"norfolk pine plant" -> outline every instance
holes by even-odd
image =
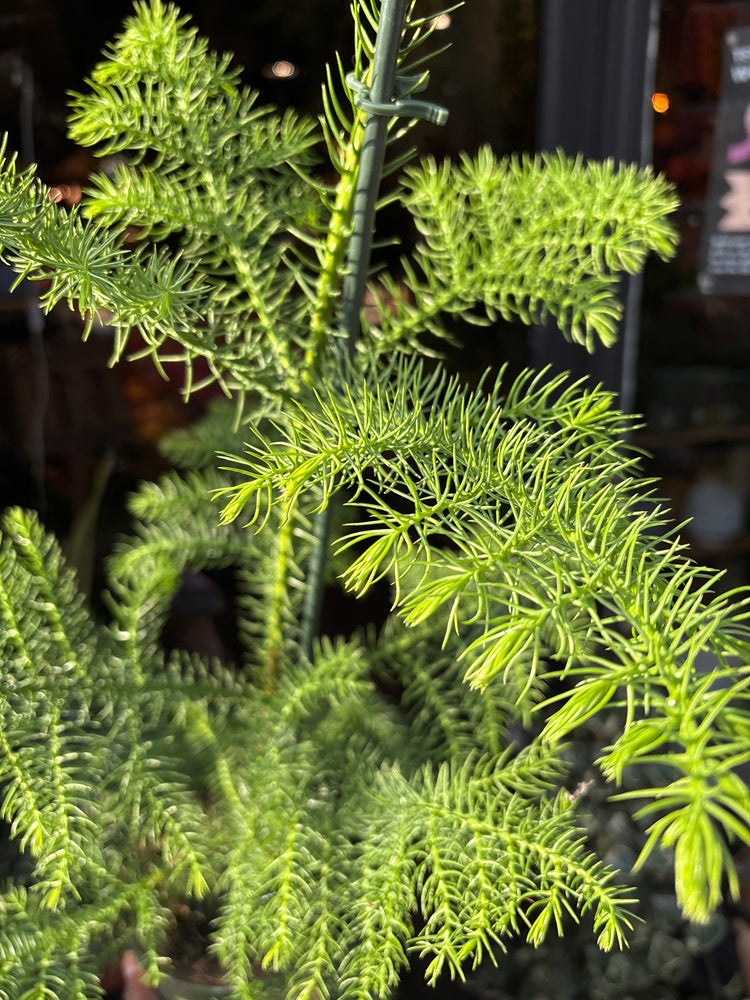
[[[5,156],[0,177],[0,243],[19,275],[45,281],[44,306],[65,300],[90,321],[106,311],[119,359],[134,328],[153,358],[184,361],[186,392],[215,381],[229,399],[192,430],[175,433],[164,445],[175,470],[131,499],[136,532],[110,557],[107,622],[87,611],[57,544],[31,512],[6,511],[0,560],[2,814],[26,866],[0,897],[0,998],[97,997],[101,954],[136,943],[151,981],[158,981],[171,900],[215,900],[214,946],[236,997],[371,998],[391,996],[411,956],[422,959],[429,982],[497,958],[513,935],[535,943],[583,919],[603,950],[624,945],[638,912],[633,893],[584,843],[581,797],[566,788],[565,739],[596,713],[618,709],[623,724],[597,761],[614,794],[623,774],[662,773],[664,784],[628,791],[647,828],[641,862],[657,849],[673,852],[677,899],[688,918],[704,922],[723,897],[739,893],[732,852],[750,841],[750,797],[735,769],[750,758],[747,594],[718,595],[718,575],[691,563],[625,441],[631,422],[602,390],[544,372],[486,378],[471,390],[430,356],[457,317],[482,325],[512,319],[552,323],[589,350],[616,337],[618,273],[639,271],[648,253],[672,254],[674,193],[648,170],[550,156],[498,160],[488,147],[450,163],[414,158],[398,144],[410,120],[371,106],[380,0],[355,0],[352,75],[339,63],[327,73],[321,122],[260,106],[227,57],[216,56],[175,7],[144,0],[71,104],[71,137],[118,162],[114,173],[94,175],[82,208],[64,212],[36,179]],[[374,114],[387,124],[386,173],[402,172],[393,193],[411,214],[420,239],[395,274],[373,273],[366,317],[353,297],[350,247],[366,123]],[[162,648],[160,634],[183,572],[232,566],[236,574],[240,662],[232,665]],[[388,583],[393,605],[387,620],[352,635],[319,634],[317,607],[325,566],[357,597]],[[398,28],[395,95],[408,102],[425,74],[435,15],[412,4]],[[706,649],[716,658],[713,673],[701,673],[695,658]],[[357,330],[341,329],[353,301]]]

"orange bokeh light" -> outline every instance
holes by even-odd
[[[657,92],[652,95],[651,102],[653,109],[658,113],[665,113],[669,108],[670,104],[668,94]]]

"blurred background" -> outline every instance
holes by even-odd
[[[442,157],[490,143],[498,154],[562,148],[570,153],[653,165],[675,184],[682,202],[674,220],[680,234],[680,251],[669,264],[651,260],[643,277],[622,284],[625,313],[619,345],[591,357],[550,330],[503,326],[467,331],[450,362],[470,378],[488,365],[549,365],[600,381],[618,395],[622,408],[645,415],[634,441],[650,453],[643,463],[675,510],[696,559],[726,571],[726,587],[750,582],[750,193],[743,197],[744,142],[750,142],[750,0],[468,0],[465,8],[444,19],[441,38],[452,47],[435,61],[427,97],[451,109],[447,128],[420,125],[414,139],[422,151]],[[180,397],[179,370],[165,383],[148,360],[107,368],[112,345],[106,325],[81,344],[82,318],[60,305],[47,317],[38,309],[38,289],[24,284],[12,291],[13,275],[0,265],[0,505],[21,504],[37,508],[48,526],[61,535],[95,592],[98,559],[125,525],[124,498],[140,478],[154,478],[164,467],[156,446],[163,433],[196,419],[210,400],[199,394],[186,406]],[[456,995],[493,998],[614,997],[738,997],[744,995],[737,950],[748,925],[735,936],[737,912],[725,912],[701,934],[684,928],[669,892],[665,865],[643,876],[652,928],[627,957],[605,962],[582,938],[531,956],[520,948],[508,962],[453,990]],[[128,0],[0,0],[0,127],[24,163],[37,162],[42,178],[65,204],[75,204],[96,161],[66,139],[66,92],[83,87],[83,80],[132,7]],[[320,109],[320,81],[335,52],[349,53],[350,24],[347,0],[186,0],[180,5],[219,51],[233,50],[248,82],[266,102],[314,114]],[[635,856],[639,834],[625,813],[607,809],[593,793],[591,833],[625,867]],[[406,243],[412,234],[388,215],[382,222]],[[404,996],[419,996],[417,981],[406,986]],[[438,10],[436,0],[423,0],[425,11]]]

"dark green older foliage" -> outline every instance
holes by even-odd
[[[638,764],[659,765],[663,785],[627,784],[651,823],[646,849],[674,848],[678,900],[687,916],[701,922],[737,883],[729,843],[749,840],[750,796],[734,770],[750,756],[745,596],[714,597],[715,578],[688,561],[662,510],[643,505],[651,493],[623,439],[629,425],[604,392],[540,373],[487,379],[473,391],[421,356],[424,334],[446,338],[450,318],[556,320],[563,334],[587,346],[612,342],[618,317],[617,273],[639,271],[648,253],[671,254],[673,193],[648,171],[552,158],[498,161],[487,148],[455,164],[412,161],[397,193],[416,221],[421,242],[395,275],[377,274],[355,357],[340,361],[338,311],[364,123],[339,66],[327,76],[322,123],[260,107],[226,57],[217,57],[174,8],[153,0],[137,8],[72,106],[71,136],[117,160],[113,173],[95,177],[81,209],[61,213],[32,175],[6,160],[0,173],[0,238],[5,256],[26,278],[47,279],[46,306],[65,299],[91,317],[107,309],[119,357],[134,325],[155,360],[182,358],[191,392],[196,361],[232,398],[201,425],[164,443],[176,471],[132,498],[137,530],[110,558],[109,625],[90,617],[56,545],[29,513],[6,512],[0,554],[0,631],[4,651],[0,714],[2,814],[27,861],[28,876],[5,885],[0,900],[0,998],[95,996],[100,952],[136,941],[155,980],[171,901],[191,895],[219,899],[214,941],[237,997],[388,997],[413,953],[426,961],[429,981],[495,957],[511,934],[535,943],[583,916],[603,949],[623,944],[632,926],[636,898],[585,845],[576,797],[568,794],[560,740],[602,709],[623,708],[623,726],[600,757],[601,770],[615,785]],[[344,586],[359,595],[385,580],[394,592],[388,621],[354,635],[320,637],[309,657],[299,639],[314,517],[339,496],[345,516],[330,545]],[[162,648],[160,635],[183,572],[232,566],[236,575],[239,663],[229,665]],[[354,4],[354,72],[368,84],[380,9],[377,0]],[[434,22],[412,5],[403,36],[398,73],[420,71]],[[316,156],[327,149],[338,181],[324,184]],[[699,673],[696,654],[707,649],[716,657],[713,675]],[[391,169],[409,158],[391,148]]]

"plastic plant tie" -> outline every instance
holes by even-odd
[[[381,102],[372,100],[369,89],[351,73],[346,76],[346,83],[354,93],[354,103],[362,110],[371,115],[378,115],[386,117],[404,117],[424,120],[437,125],[444,125],[448,118],[448,109],[431,102],[410,99],[398,98],[388,102]],[[421,82],[419,77],[396,77],[396,86],[404,92],[413,92],[413,82]]]

